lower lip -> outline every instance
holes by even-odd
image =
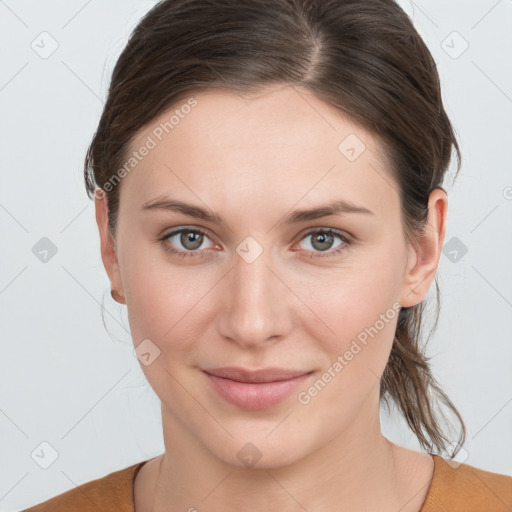
[[[259,410],[271,407],[283,401],[311,377],[310,373],[286,380],[264,383],[245,383],[219,377],[203,372],[207,377],[212,386],[222,398],[232,405],[249,410]]]

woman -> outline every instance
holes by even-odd
[[[454,149],[460,162],[459,148],[443,106],[435,62],[405,13],[391,0],[214,0],[163,0],[140,21],[116,65],[104,110],[86,158],[85,179],[90,198],[94,196],[103,263],[112,285],[112,297],[127,307],[135,350],[148,381],[161,401],[165,453],[83,485],[28,510],[128,510],[137,512],[191,510],[445,511],[507,511],[512,505],[512,478],[458,463],[441,453],[457,454],[465,440],[465,427],[459,413],[433,377],[419,342],[424,299],[435,278],[446,228],[447,198],[442,183]],[[394,401],[425,450],[424,454],[392,443],[380,433],[379,402]],[[434,399],[443,404],[461,425],[457,437],[445,432],[434,411]]]

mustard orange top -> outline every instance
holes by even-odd
[[[487,471],[465,464],[453,467],[443,458],[434,454],[434,471],[427,495],[420,512],[510,512],[512,508],[512,477]],[[25,512],[95,512],[99,511],[134,512],[133,491],[133,484],[136,474],[147,461],[144,461],[83,484],[24,511]]]

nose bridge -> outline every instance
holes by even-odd
[[[236,249],[231,274],[227,281],[226,300],[219,318],[219,329],[221,334],[245,346],[253,346],[270,341],[287,333],[292,323],[286,288],[272,270],[271,250],[263,247],[253,237],[247,237]]]

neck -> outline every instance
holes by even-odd
[[[167,409],[162,405],[165,451],[155,472],[151,512],[193,511],[204,509],[214,512],[228,512],[242,510],[253,512],[268,512],[269,508],[283,512],[348,510],[355,512],[368,510],[418,512],[428,488],[418,485],[423,482],[410,475],[411,465],[406,462],[404,449],[388,441],[381,433],[378,411],[372,416],[359,417],[345,430],[316,450],[291,464],[265,467],[264,456],[253,468],[230,464],[216,457]]]

